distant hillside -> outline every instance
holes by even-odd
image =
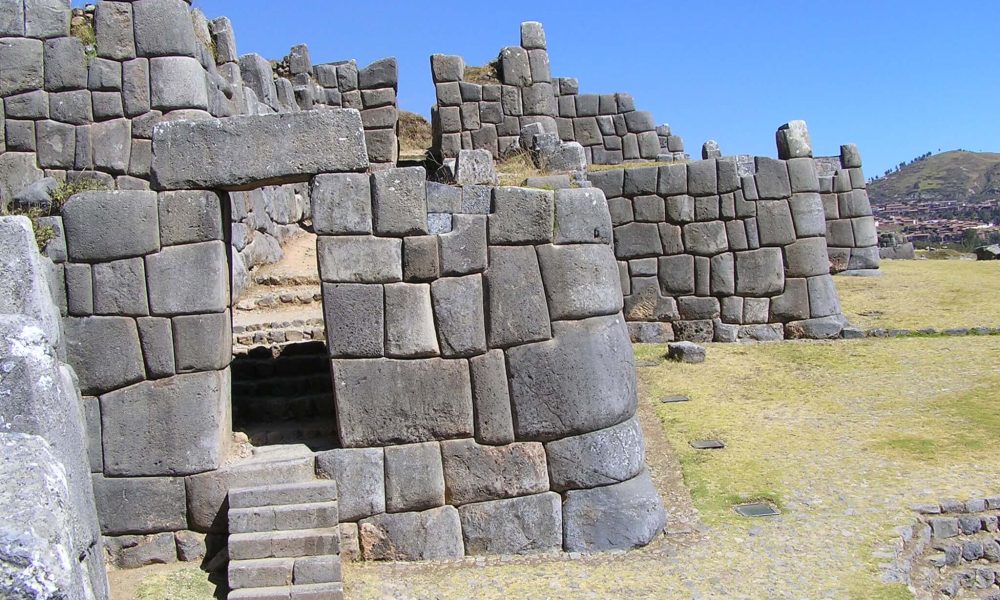
[[[959,150],[940,153],[922,158],[868,184],[868,192],[873,204],[880,205],[892,202],[955,200],[963,202],[979,202],[989,199],[1000,198],[1000,153],[981,153]]]

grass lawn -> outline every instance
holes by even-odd
[[[939,330],[952,327],[1000,326],[1000,261],[941,260],[901,261],[882,261],[881,277],[834,277],[845,313],[853,325],[864,329],[877,328],[893,328],[918,329],[932,327]]]

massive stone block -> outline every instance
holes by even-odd
[[[359,532],[362,555],[366,560],[438,560],[463,557],[464,553],[460,519],[457,510],[450,505],[426,511],[376,515],[359,522]]]
[[[363,357],[376,358],[384,355],[385,332],[384,323],[384,296],[382,286],[369,284],[324,284],[322,288],[323,294],[324,315],[329,352],[331,357]]]
[[[474,440],[449,440],[441,443],[441,454],[443,462],[447,502],[452,505],[457,505],[539,493],[549,490],[545,453],[542,445],[534,442],[519,442],[502,446],[479,445]]]
[[[228,418],[228,372],[207,372],[177,376],[154,382],[144,382],[100,396],[106,474],[120,476],[186,475],[219,468],[225,457],[230,429]]]
[[[464,277],[439,279],[431,284],[431,290],[438,337],[442,354],[447,357],[470,356],[483,353],[486,349],[483,284],[481,275],[472,275]]]
[[[549,442],[545,446],[552,489],[558,491],[604,486],[625,481],[637,476],[644,467],[644,442],[641,427],[636,417],[624,423],[590,433]]]
[[[79,378],[81,391],[85,394],[98,394],[138,382],[144,377],[143,361],[135,320],[125,317],[109,317],[68,318],[64,320],[68,361],[74,368]]]
[[[615,549],[626,549],[646,544],[662,531],[666,521],[666,517],[662,503],[648,472],[644,470],[640,475],[628,481],[594,489],[570,491],[566,493],[563,505],[564,550],[587,552]]]
[[[544,245],[538,247],[538,255],[552,320],[587,318],[595,316],[615,314],[621,311],[623,303],[617,264],[611,247],[603,244],[581,244],[577,245]]]
[[[95,264],[92,271],[95,314],[102,315],[125,316],[147,316],[149,313],[144,262],[140,257]]]
[[[156,193],[141,191],[122,192],[84,192],[73,196],[63,207],[62,212],[67,241],[67,250],[71,260],[84,262],[105,261],[144,255],[160,249]],[[113,230],[116,234],[108,235],[109,230]]]
[[[474,407],[476,440],[484,444],[504,445],[514,442],[514,431],[503,350],[493,350],[485,354],[469,360]]]
[[[157,189],[240,189],[259,185],[303,180],[316,173],[361,170],[369,166],[359,112],[348,109],[330,109],[319,111],[243,116],[200,121],[172,121],[155,127],[153,141],[152,184]]]
[[[434,315],[431,304],[431,288],[429,284],[394,283],[384,286],[385,308],[386,356],[399,358],[436,356],[440,353],[434,323]]]
[[[341,522],[353,522],[372,515],[386,512],[385,483],[385,467],[384,450],[380,448],[345,448],[316,453],[316,470],[318,475],[337,481],[339,494],[339,518]]]
[[[470,378],[467,361],[439,359],[395,360],[383,359],[334,360],[332,364],[339,433],[342,444],[347,447],[375,446],[472,436],[474,428]]]
[[[548,243],[552,237],[553,229],[554,199],[553,192],[511,187],[499,187],[494,190],[493,206],[495,211],[489,215],[489,244]]]
[[[172,318],[173,352],[175,356],[177,373],[224,369],[232,359],[232,321],[229,311],[218,313],[180,316]]]
[[[103,535],[142,534],[181,530],[187,527],[187,512],[185,487],[183,478],[160,477],[142,478],[106,478],[96,473],[93,477],[94,492]]]
[[[424,443],[385,447],[385,465],[386,511],[392,513],[423,510],[445,505],[445,482],[442,466],[442,454],[438,442],[424,442]]]
[[[230,276],[225,245],[222,241],[207,242],[167,247],[157,253],[147,256],[145,261],[151,314],[165,316],[210,312],[222,312],[229,305],[229,282]]]
[[[138,0],[132,3],[134,25],[135,45],[139,56],[196,56],[196,38],[188,4],[182,0]]]
[[[158,208],[161,245],[165,246],[208,241],[223,239],[221,202],[218,195],[212,192],[200,191],[162,192],[158,198]]]
[[[571,435],[593,431],[621,423],[633,415],[637,404],[634,360],[626,326],[620,315],[553,323],[554,340],[520,346],[507,351],[509,387],[517,439],[547,441]]]
[[[453,216],[453,227],[451,232],[439,236],[440,246],[440,267],[442,276],[453,276],[481,272],[485,270],[487,265],[487,215],[472,215],[458,214]]]
[[[528,246],[500,246],[490,248],[490,265],[486,275],[486,290],[488,310],[488,338],[491,347],[503,347],[535,341],[548,339],[551,335],[548,310],[543,283],[534,247]]]
[[[29,218],[19,217],[0,217],[0,314],[12,314],[23,315],[35,320],[51,345],[59,345],[63,338],[59,312],[54,305],[47,281],[47,261],[39,254]],[[87,276],[89,281],[90,274],[88,269]]]
[[[408,167],[375,172],[372,176],[371,196],[375,232],[379,235],[400,237],[427,233],[427,216],[425,181],[425,170],[421,167]]]
[[[735,253],[736,263],[736,293],[740,295],[753,296],[764,296],[779,293],[784,289],[784,269],[781,250],[777,248],[764,248],[756,250]]]
[[[562,544],[562,512],[560,495],[550,492],[536,495],[468,504],[458,508],[465,541],[465,553],[472,555],[499,554],[523,554],[560,549]]]
[[[166,112],[179,109],[194,109],[207,110],[209,105],[208,89],[206,83],[206,74],[199,62],[195,58],[174,56],[149,59],[150,96],[152,108]]]
[[[313,179],[310,194],[315,232],[319,234],[371,234],[373,230],[370,177],[362,173],[338,173],[318,175]]]
[[[369,236],[338,236],[332,237],[322,236],[317,239],[317,247],[320,275],[324,282],[345,283],[388,283],[402,281],[402,240]]]

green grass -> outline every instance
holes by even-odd
[[[1000,261],[970,261],[966,260],[918,261],[883,261],[881,268],[883,275],[879,277],[834,277],[844,311],[853,325],[863,328],[902,328],[915,330],[929,327],[938,329],[981,326],[1000,327],[1000,305],[995,296],[1000,287]]]

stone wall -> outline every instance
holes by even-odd
[[[39,598],[60,597],[104,600],[108,595],[98,519],[87,461],[87,444],[84,415],[88,407],[81,399],[74,370],[63,362],[67,353],[56,301],[60,288],[53,265],[38,253],[30,222],[25,217],[0,217],[0,483],[0,596],[7,598]]]
[[[664,509],[645,467],[643,441],[636,415],[636,380],[611,241],[611,221],[602,192],[591,189],[549,191],[504,187],[472,186],[475,190],[426,185],[424,169],[416,167],[374,173],[320,175],[313,180],[312,193],[339,441],[342,448],[317,455],[317,469],[339,481],[341,522],[356,523],[363,556],[369,559],[423,559],[457,557],[466,554],[518,553],[555,549],[577,551],[632,547],[646,543],[663,527]]]
[[[583,145],[588,164],[618,164],[628,160],[671,160],[684,158],[682,139],[672,135],[668,127],[657,129],[650,113],[636,110],[631,94],[580,94],[577,79],[552,77],[544,32],[539,22],[521,23],[521,45],[503,48],[495,62],[496,82],[480,83],[465,80],[465,65],[462,57],[438,54],[431,57],[431,70],[436,89],[436,104],[432,109],[434,152],[441,159],[455,158],[461,149],[487,149],[496,158],[517,147],[521,129],[530,123],[540,123],[547,132],[557,134],[563,142],[575,141]]]
[[[149,190],[153,128],[159,123],[345,106],[362,110],[371,163],[390,167],[397,158],[396,61],[388,58],[358,71],[354,62],[312,66],[305,46],[293,48],[289,78],[275,76],[270,62],[255,54],[238,55],[232,25],[225,16],[211,21],[183,0],[104,1],[91,8],[71,10],[69,0],[4,0],[0,9],[7,17],[0,27],[0,58],[6,70],[0,90],[0,205],[48,206],[48,192],[62,182],[95,178],[105,189]],[[308,195],[299,188],[268,187],[243,196],[232,196],[232,242],[237,246],[233,264],[233,290],[239,296],[253,267],[281,259],[281,243],[311,216]],[[93,29],[94,43],[70,33],[72,21],[79,30]]]
[[[772,340],[787,337],[838,337],[845,323],[830,272],[825,239],[826,229],[819,177],[809,152],[800,157],[781,159],[755,157],[753,173],[740,176],[736,158],[717,158],[657,167],[630,168],[589,173],[590,181],[607,195],[614,229],[614,244],[624,296],[624,311],[633,341],[662,342],[677,339],[700,341]]]
[[[859,151],[854,144],[842,145],[839,157],[819,157],[815,158],[820,184],[820,190],[827,221],[827,242],[832,272],[873,270],[879,268],[880,258],[878,234],[868,194]]]
[[[390,167],[398,160],[398,139],[397,134],[398,112],[397,106],[398,72],[396,58],[385,58],[359,69],[355,60],[342,61],[313,65],[307,45],[297,45],[276,66],[255,53],[240,57],[239,62],[244,78],[263,102],[278,112],[313,109],[322,107],[353,108],[361,111],[371,166],[376,169]],[[269,76],[273,68],[273,78]]]

